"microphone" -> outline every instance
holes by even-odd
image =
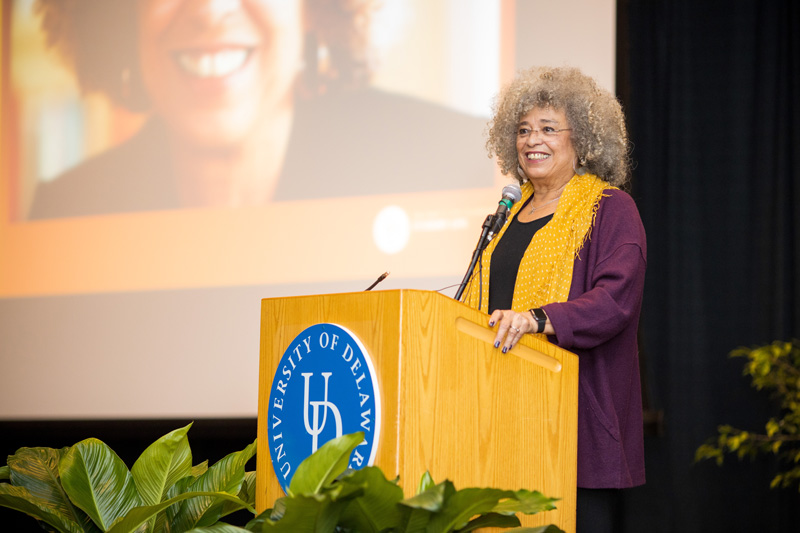
[[[466,273],[455,295],[455,299],[460,301],[467,284],[472,275],[473,270],[479,259],[481,254],[488,244],[491,239],[498,233],[505,223],[510,209],[516,202],[520,200],[522,195],[520,186],[517,184],[511,184],[504,187],[502,191],[502,197],[498,204],[495,214],[487,216],[482,226],[482,231],[475,249],[473,253],[471,261]]]
[[[508,213],[513,204],[519,201],[522,195],[520,186],[516,183],[505,186],[502,191],[502,198],[499,202],[497,209],[494,215],[493,223],[489,233],[487,242],[491,240],[502,228],[506,222]]]
[[[369,291],[371,290],[377,285],[385,279],[389,274],[389,272],[387,271],[380,275],[369,287],[365,289],[365,291]]]

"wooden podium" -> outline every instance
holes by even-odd
[[[547,496],[561,498],[556,510],[519,518],[528,526],[554,523],[569,533],[575,531],[578,375],[578,356],[528,335],[515,349],[506,354],[493,347],[494,331],[487,327],[487,315],[433,291],[396,290],[267,299],[262,300],[257,467],[257,511],[262,512],[283,494],[272,467],[267,436],[269,391],[279,362],[289,343],[308,326],[325,322],[343,325],[360,339],[373,361],[381,393],[382,422],[375,464],[390,478],[398,475],[407,497],[413,495],[421,475],[428,469],[436,482],[451,479],[457,488],[480,487],[539,490]]]

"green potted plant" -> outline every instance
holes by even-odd
[[[255,472],[245,473],[245,464],[255,453],[255,442],[241,451],[230,454],[209,468],[207,462],[193,466],[187,434],[191,424],[162,436],[144,451],[130,470],[108,446],[96,439],[87,439],[67,448],[22,448],[8,458],[7,466],[0,467],[0,479],[11,483],[0,483],[0,505],[26,513],[39,520],[45,529],[63,532],[84,532],[185,531],[217,523],[221,517],[243,508],[252,509],[255,480]]]
[[[405,498],[396,480],[388,481],[377,466],[354,471],[345,469],[351,452],[363,439],[363,434],[345,435],[326,444],[297,467],[287,496],[276,501],[274,507],[253,518],[244,528],[222,522],[223,517],[243,508],[254,514],[255,472],[245,472],[245,464],[255,455],[255,442],[209,467],[206,462],[193,466],[187,434],[191,424],[162,436],[144,451],[130,470],[108,446],[96,439],[87,439],[67,448],[20,448],[0,470],[0,487],[0,505],[30,514],[47,530],[72,533],[178,533],[185,532],[242,533],[268,531],[317,532],[468,532],[480,527],[518,527],[517,512],[532,514],[554,508],[554,500],[537,492],[470,488],[457,491],[449,480],[436,485],[426,473],[413,498]],[[523,531],[555,533],[561,530],[554,526],[517,529]]]
[[[552,509],[556,500],[528,490],[509,491],[491,488],[469,488],[457,490],[449,480],[436,485],[427,473],[422,477],[415,496],[406,499],[396,480],[389,481],[378,467],[367,467],[355,471],[346,469],[351,452],[363,439],[363,433],[354,433],[328,442],[299,466],[290,484],[287,496],[276,501],[273,509],[265,511],[247,525],[247,530],[285,532],[307,531],[328,532],[394,532],[398,533],[427,532],[466,532],[485,527],[509,528],[521,525],[516,513],[532,514]],[[555,525],[532,528],[518,528],[511,531],[545,533],[562,532]]]
[[[746,456],[753,457],[760,454],[774,454],[784,466],[771,482],[771,487],[789,487],[800,482],[800,339],[788,342],[778,341],[768,345],[749,348],[742,347],[732,351],[729,356],[748,358],[742,373],[751,377],[753,386],[757,389],[770,391],[780,406],[780,415],[769,419],[765,424],[764,432],[741,430],[728,425],[718,426],[718,436],[710,439],[696,450],[695,460],[713,459],[722,466],[726,454],[736,454],[740,459]]]

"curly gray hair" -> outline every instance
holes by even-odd
[[[521,181],[517,173],[518,163],[516,145],[517,130],[520,119],[535,107],[559,109],[564,112],[571,131],[571,140],[581,167],[618,187],[627,185],[630,174],[630,165],[628,137],[621,105],[613,94],[597,85],[594,79],[581,73],[577,68],[563,67],[533,67],[520,73],[512,82],[501,91],[494,106],[494,116],[490,122],[486,147],[490,156],[496,156],[503,175],[511,174]]]

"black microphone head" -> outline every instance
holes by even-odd
[[[503,198],[507,198],[511,200],[512,204],[517,202],[521,199],[522,195],[521,189],[518,183],[514,183],[508,185],[503,188],[502,193]]]

